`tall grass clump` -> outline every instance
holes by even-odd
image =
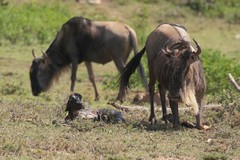
[[[48,4],[25,3],[17,6],[10,4],[6,6],[0,6],[0,45],[3,45],[5,43],[30,45],[35,43],[39,43],[41,44],[45,43],[49,43],[54,37],[61,26],[70,16],[70,12],[67,8],[60,4],[54,3],[50,5]]]

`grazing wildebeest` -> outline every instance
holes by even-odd
[[[46,91],[51,85],[54,79],[58,77],[62,70],[71,64],[71,82],[70,91],[73,92],[75,83],[78,64],[84,61],[87,68],[90,81],[93,85],[95,92],[95,100],[99,99],[99,94],[95,82],[94,75],[91,62],[97,62],[95,63],[105,64],[113,60],[119,72],[121,72],[124,67],[131,50],[133,49],[135,54],[138,54],[137,44],[137,40],[135,31],[127,25],[115,22],[94,21],[81,17],[73,17],[64,24],[62,26],[55,39],[42,57],[36,58],[33,51],[34,59],[30,71],[30,76],[32,92],[35,96],[39,95],[42,91]],[[142,65],[138,69],[146,89],[147,88],[147,84]]]
[[[167,124],[166,118],[167,114],[165,102],[165,93],[167,89],[170,107],[173,115],[173,124],[176,128],[180,125],[178,109],[178,103],[180,102],[184,103],[188,106],[192,106],[196,114],[197,128],[203,128],[201,117],[202,100],[204,95],[206,86],[203,68],[198,55],[201,53],[201,49],[197,42],[192,43],[189,35],[184,27],[176,24],[161,24],[153,31],[152,31],[148,37],[144,47],[138,54],[134,56],[124,69],[121,75],[120,82],[120,87],[117,100],[122,100],[125,95],[126,91],[129,86],[129,79],[131,75],[135,70],[139,63],[146,49],[147,55],[150,81],[149,82],[149,88],[151,111],[149,121],[152,123],[156,123],[155,113],[154,112],[154,90],[156,81],[158,81],[158,87],[161,99],[163,118]]]

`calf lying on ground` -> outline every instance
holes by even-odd
[[[66,117],[65,118],[65,122],[67,123],[73,120],[78,117],[85,119],[92,119],[95,121],[103,121],[109,123],[121,123],[125,122],[125,120],[121,112],[116,110],[110,109],[90,109],[92,108],[85,109],[85,105],[82,100],[82,96],[79,94],[75,93],[70,95],[68,100],[66,110],[68,113]]]

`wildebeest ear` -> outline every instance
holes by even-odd
[[[81,24],[82,30],[83,28],[86,32],[88,30],[90,25],[91,25],[91,21],[88,19],[85,18],[81,20]]]
[[[88,24],[86,19],[83,19],[83,24]]]
[[[83,18],[83,22],[82,20],[83,24],[88,25],[90,25],[91,20],[86,18]]]

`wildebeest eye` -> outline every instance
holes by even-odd
[[[190,57],[193,62],[195,60],[195,56],[194,55],[190,55],[192,56]]]
[[[193,53],[190,57],[191,61],[196,61],[196,57]]]
[[[190,58],[189,55],[190,57],[190,52],[189,51],[185,51],[182,55],[182,58],[186,60]]]

